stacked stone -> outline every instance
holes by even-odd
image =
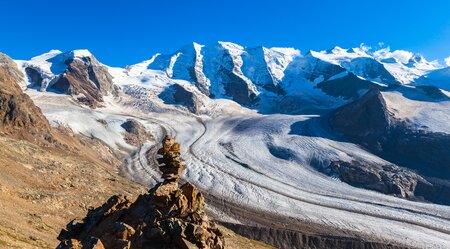
[[[163,147],[156,152],[163,157],[157,159],[158,163],[160,164],[159,168],[163,174],[162,177],[165,183],[178,181],[178,180],[182,173],[185,167],[183,164],[180,154],[180,144],[176,143],[173,138],[168,135],[163,139]]]
[[[184,168],[180,155],[180,145],[173,140],[169,135],[163,141],[163,147],[157,152],[163,157],[158,159],[163,176],[164,182],[156,184],[147,194],[139,196],[133,204],[129,199],[118,196],[113,196],[102,206],[89,211],[87,216],[81,221],[73,221],[67,225],[66,229],[62,230],[58,238],[61,242],[57,249],[147,249],[223,249],[225,246],[223,234],[213,221],[209,220],[205,212],[205,206],[203,194],[193,185],[188,182],[179,187],[178,180]]]

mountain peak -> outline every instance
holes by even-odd
[[[195,49],[197,50],[202,48],[203,46],[204,48],[204,45],[194,42],[192,43]]]
[[[89,50],[85,49],[76,49],[78,50],[73,50],[69,52],[68,53],[70,57],[75,58],[80,58],[91,57],[92,55],[92,54]]]
[[[63,54],[63,52],[59,50],[53,49],[49,51],[40,55],[35,56],[31,58],[31,60],[36,61],[44,61],[54,57],[58,55]]]
[[[238,44],[230,42],[219,41],[218,43],[223,47],[226,49],[241,50],[245,49],[244,48],[244,47]]]
[[[413,54],[411,58],[410,57],[409,62],[419,63],[422,62],[426,61],[424,57],[422,55],[418,54]]]

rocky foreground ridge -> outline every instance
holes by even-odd
[[[184,168],[180,154],[180,145],[167,135],[163,142],[163,146],[157,153],[162,156],[158,160],[164,181],[156,185],[146,194],[139,196],[133,204],[127,197],[113,196],[104,204],[100,207],[90,210],[85,218],[81,221],[72,220],[61,232],[58,238],[61,242],[57,248],[61,249],[96,248],[119,248],[123,249],[134,248],[204,248],[219,249],[224,248],[224,238],[221,231],[217,227],[215,223],[209,220],[205,213],[204,198],[197,188],[190,183],[186,183],[180,186],[179,178]]]

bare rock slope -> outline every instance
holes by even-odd
[[[23,79],[23,74],[18,70],[17,66],[13,60],[0,52],[0,123],[1,121],[0,132],[17,138],[44,143],[52,142],[53,138],[51,134],[51,129],[49,123],[40,109],[33,102],[30,97],[23,92],[17,83]]]

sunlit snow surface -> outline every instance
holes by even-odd
[[[228,202],[271,213],[304,221],[367,234],[387,242],[396,242],[421,248],[450,248],[450,207],[409,201],[353,187],[317,172],[311,165],[325,163],[332,159],[383,162],[383,160],[350,143],[341,142],[323,129],[318,116],[268,115],[260,115],[225,100],[214,101],[216,112],[213,119],[208,116],[197,117],[164,105],[160,100],[154,100],[154,105],[165,109],[164,113],[144,112],[139,109],[122,106],[126,97],[117,98],[107,97],[106,107],[93,110],[80,106],[64,95],[37,92],[31,89],[27,91],[53,124],[67,125],[76,132],[87,136],[99,138],[112,147],[121,150],[133,149],[123,141],[124,130],[119,125],[128,118],[135,118],[141,122],[159,139],[167,133],[172,134],[182,145],[182,153],[187,165],[185,179],[194,183],[207,193]],[[126,160],[126,172],[137,180],[150,184],[155,182],[159,175],[154,165],[148,163],[145,157],[145,150],[156,143],[151,141]],[[106,126],[98,122],[98,118],[108,121]]]
[[[418,129],[434,132],[441,132],[450,134],[450,101],[432,102],[407,99],[398,92],[384,92],[383,95],[389,109],[396,117],[403,120],[407,119],[411,125],[413,125]]]

